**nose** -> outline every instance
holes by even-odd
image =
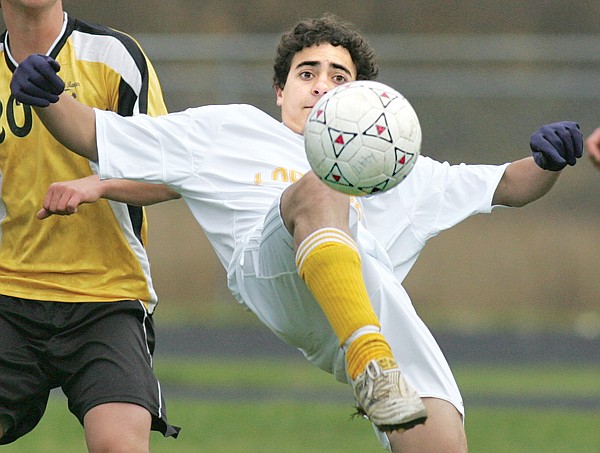
[[[317,79],[313,87],[313,94],[320,96],[322,96],[328,92],[331,88],[331,83],[325,78],[321,78]]]

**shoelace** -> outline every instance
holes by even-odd
[[[365,381],[366,386],[361,389],[362,394],[366,389],[366,395],[369,400],[373,400],[378,397],[388,394],[392,391],[394,384],[388,381],[381,382],[383,379],[383,372],[375,363],[371,362],[367,365],[366,374],[369,377]],[[378,391],[376,396],[373,394],[376,387]]]

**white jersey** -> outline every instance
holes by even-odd
[[[156,118],[143,115],[124,118],[110,112],[96,110],[96,119],[100,177],[105,178],[124,178],[166,184],[180,193],[204,231],[223,265],[229,271],[246,235],[255,228],[261,226],[268,209],[286,187],[298,179],[310,168],[305,155],[302,137],[259,109],[248,105],[223,105],[198,107]],[[414,263],[427,240],[471,215],[490,211],[492,197],[506,166],[480,165],[451,165],[420,156],[408,177],[397,187],[385,193],[362,199],[364,220],[368,228],[388,252],[398,278],[402,281]]]

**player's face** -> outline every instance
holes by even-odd
[[[281,107],[282,120],[285,125],[295,132],[301,134],[304,129],[305,122],[313,106],[326,92],[340,85],[356,79],[356,67],[347,49],[329,44],[322,44],[302,49],[293,57],[284,88],[276,88],[277,100],[277,105]]]
[[[19,11],[21,10],[25,11],[45,9],[59,5],[62,9],[62,2],[59,0],[0,0],[0,7],[4,6],[7,9],[13,9]]]

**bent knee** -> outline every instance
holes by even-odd
[[[331,189],[318,179],[314,173],[309,172],[291,186],[286,189],[281,199],[281,212],[284,223],[289,232],[294,236],[297,229],[302,231],[301,235],[311,232],[319,228],[328,227],[333,227],[347,230],[348,218],[350,206],[350,197]]]

